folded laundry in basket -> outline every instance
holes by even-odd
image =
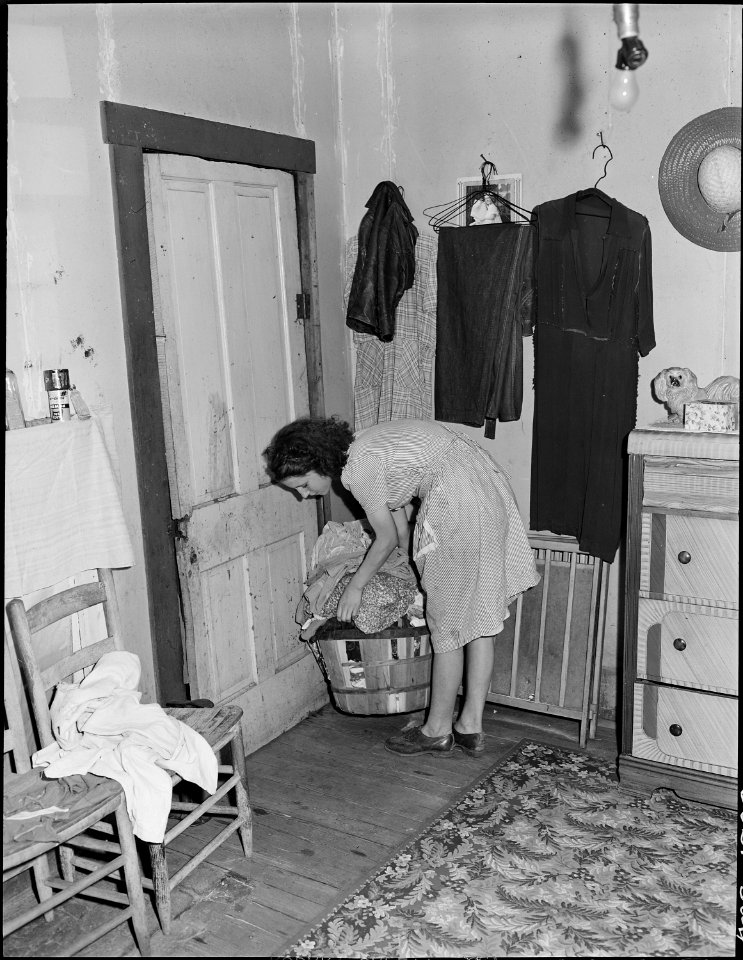
[[[302,638],[307,641],[327,619],[335,616],[339,600],[354,572],[358,569],[372,541],[358,520],[343,524],[330,522],[325,527],[313,550],[313,567],[308,578],[308,585],[298,607],[296,620],[302,625]],[[390,626],[403,616],[414,602],[418,591],[416,576],[406,553],[397,547],[381,568],[369,581],[363,591],[360,610],[354,620],[354,625],[363,632],[372,633]]]
[[[360,609],[354,619],[354,625],[364,633],[375,633],[390,626],[404,616],[415,600],[417,589],[416,582],[406,581],[388,573],[378,572],[369,581],[363,590]],[[348,573],[341,578],[327,597],[319,613],[314,615],[327,619],[335,616],[338,604],[343,593],[353,574]]]

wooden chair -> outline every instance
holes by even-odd
[[[56,956],[72,956],[119,925],[131,919],[141,956],[150,956],[150,945],[139,861],[135,842],[122,788],[117,782],[97,777],[81,777],[76,780],[75,810],[62,819],[55,821],[57,839],[14,838],[4,830],[3,847],[3,883],[30,869],[34,874],[39,902],[31,907],[25,907],[9,920],[3,913],[3,938],[43,915],[51,921],[54,908],[80,894],[123,905],[124,909],[64,947]],[[52,807],[57,796],[55,781],[45,781],[40,770],[31,769],[28,740],[21,707],[22,691],[17,663],[6,637],[4,656],[4,705],[5,709],[3,806],[4,814],[23,807],[30,795],[41,809]],[[116,825],[108,824],[107,832],[112,837],[100,851],[109,856],[98,860],[94,870],[75,883],[50,875],[49,855],[63,844],[74,844],[81,833],[112,817]],[[127,894],[103,886],[105,878],[114,876],[118,879],[123,871]]]
[[[163,933],[169,934],[171,922],[171,891],[235,832],[239,832],[245,856],[252,856],[252,813],[249,802],[245,756],[241,731],[242,709],[234,706],[219,707],[190,707],[165,709],[168,714],[185,723],[204,737],[219,759],[222,749],[229,754],[228,763],[220,763],[218,768],[221,781],[214,794],[197,801],[173,800],[171,810],[179,819],[172,818],[162,844],[148,843],[151,865],[151,877],[143,877],[143,888],[154,891],[157,912]],[[69,588],[27,609],[21,600],[15,599],[8,604],[8,617],[42,747],[54,742],[49,711],[50,695],[56,684],[94,665],[106,653],[124,648],[112,572],[108,569],[99,569],[99,581]],[[41,672],[35,658],[31,639],[34,633],[46,626],[99,604],[103,606],[107,637],[82,648]],[[213,838],[190,857],[188,861],[171,875],[166,861],[166,847],[196,821],[206,815],[228,818],[227,822]],[[75,857],[66,868],[71,875],[75,866],[85,869],[85,860]],[[222,800],[231,790],[235,793],[235,804],[230,806]],[[178,785],[180,778],[172,773],[173,786]]]
[[[29,753],[32,741],[31,734],[23,715],[22,703],[24,700],[22,692],[22,684],[16,657],[7,633],[4,634],[4,776],[24,773],[31,769]],[[49,875],[49,867],[47,857],[43,856],[35,860],[28,861],[12,870],[12,877],[28,870],[32,871],[39,901],[52,897],[52,891],[46,881]],[[46,920],[53,919],[53,910],[43,914]]]

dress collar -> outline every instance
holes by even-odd
[[[612,235],[629,236],[629,225],[624,206],[618,201],[597,188],[593,187],[568,196],[565,208],[565,218],[564,225],[567,230],[577,230],[576,207],[581,200],[589,200],[594,197],[606,205],[608,216],[606,233]],[[597,204],[598,208],[603,205]]]

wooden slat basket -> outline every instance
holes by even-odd
[[[429,632],[427,626],[415,627],[401,620],[397,625],[380,631],[376,634],[368,634],[332,618],[315,634],[320,665],[324,670],[335,704],[339,710],[352,714],[372,715],[401,713],[423,710],[429,703],[432,655]]]

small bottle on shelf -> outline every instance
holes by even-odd
[[[6,430],[10,429],[25,428],[26,425],[22,407],[17,379],[13,371],[6,366],[6,401],[5,424]]]
[[[80,392],[74,384],[73,385],[70,391],[70,401],[73,409],[78,419],[81,420],[89,419],[91,415],[90,411]]]

